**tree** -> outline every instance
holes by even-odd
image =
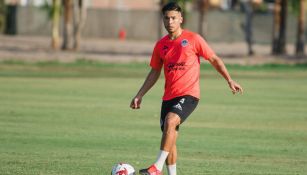
[[[5,34],[14,35],[18,34],[17,33],[17,16],[18,6],[19,0],[9,0],[5,2],[7,2],[6,11],[6,17],[5,22],[6,20],[5,29]]]
[[[63,0],[64,4],[64,23],[63,42],[62,49],[65,50],[78,50],[80,46],[81,38],[81,32],[84,26],[86,17],[86,0]]]
[[[74,49],[77,50],[79,49],[81,40],[81,32],[84,26],[87,14],[86,7],[86,1],[84,0],[78,0],[78,2],[76,6],[75,7],[75,19],[76,23],[74,29],[75,29],[74,38]]]
[[[241,6],[243,11],[245,15],[245,19],[243,24],[242,22],[242,27],[244,31],[245,36],[245,40],[247,44],[248,48],[248,55],[252,55],[254,54],[253,47],[253,25],[254,11],[253,4],[252,0],[248,0],[244,1],[241,1]]]
[[[74,1],[72,0],[63,0],[64,4],[64,27],[63,38],[63,42],[62,49],[64,50],[68,50],[73,48],[73,7]]]
[[[5,17],[6,19],[5,10],[5,2],[4,0],[0,0],[0,33],[4,33],[3,32],[5,28]]]
[[[287,3],[288,5],[288,0],[275,0],[274,9],[274,13],[273,32],[272,50],[272,54],[277,55],[285,54],[286,52],[286,26],[288,10],[287,11],[288,8]]]
[[[197,5],[197,9],[199,13],[198,29],[198,33],[205,38],[205,35],[207,31],[207,22],[206,17],[205,19],[207,13],[209,9],[209,0],[197,0],[196,5]]]
[[[60,13],[61,5],[61,0],[53,0],[52,3],[52,9],[51,13],[52,23],[52,44],[51,42],[52,49],[56,50],[59,49],[60,41],[60,21],[61,11]]]
[[[298,19],[297,34],[296,51],[296,55],[300,56],[303,55],[304,55],[304,50],[305,34],[304,36],[305,30],[304,24],[305,16],[305,7],[304,9],[305,4],[305,0],[299,0],[299,6]]]
[[[81,40],[81,33],[85,23],[86,17],[86,4],[87,0],[80,0],[76,1],[70,0],[52,0],[52,4],[51,8],[49,4],[46,0],[44,5],[43,10],[47,11],[49,15],[48,15],[52,20],[52,44],[51,44],[53,49],[58,49],[60,44],[60,28],[61,10],[63,4],[64,10],[64,20],[63,37],[62,50],[78,50],[80,46]]]

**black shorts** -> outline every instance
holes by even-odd
[[[170,100],[163,101],[162,104],[161,111],[160,126],[162,131],[164,130],[164,126],[165,120],[166,117],[169,112],[172,112],[178,115],[180,118],[181,119],[180,124],[182,124],[194,110],[196,107],[198,103],[199,99],[189,95],[185,95],[187,96],[182,96],[174,98]],[[177,132],[179,129],[179,124],[176,128]]]

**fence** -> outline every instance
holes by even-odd
[[[118,34],[121,28],[125,28],[127,37],[127,39],[140,40],[156,40],[158,37],[158,31],[159,13],[156,11],[132,11],[126,10],[122,11],[109,9],[88,9],[88,14],[83,34],[84,37],[99,38],[118,38]],[[241,22],[244,21],[244,14],[239,12],[227,11],[210,11],[207,16],[208,26],[205,37],[208,41],[219,42],[233,42],[244,41],[244,34],[241,28]],[[18,33],[22,35],[35,35],[48,36],[51,32],[51,23],[45,11],[34,7],[19,7],[18,16]],[[256,14],[253,21],[254,29],[254,38],[255,42],[268,44],[271,43],[272,33],[272,26],[273,19],[272,14],[268,13],[269,14]],[[293,15],[289,15],[287,27],[287,41],[293,43],[296,39],[296,19]],[[190,12],[187,16],[185,28],[197,32],[198,26],[198,12]]]

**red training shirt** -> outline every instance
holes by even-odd
[[[163,96],[163,100],[169,100],[179,96],[188,95],[194,96],[199,99],[200,97],[199,77],[200,75],[200,56],[206,59],[206,60],[212,57],[215,53],[201,36],[195,33],[185,30],[183,30],[181,35],[177,38],[173,40],[170,39],[168,35],[164,37],[156,43],[152,56],[150,63],[150,66],[154,69],[160,70],[164,64],[165,88],[164,94]]]

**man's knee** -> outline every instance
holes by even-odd
[[[180,118],[177,114],[173,113],[169,113],[166,118],[165,121],[165,126],[168,128],[176,128],[180,123]]]

